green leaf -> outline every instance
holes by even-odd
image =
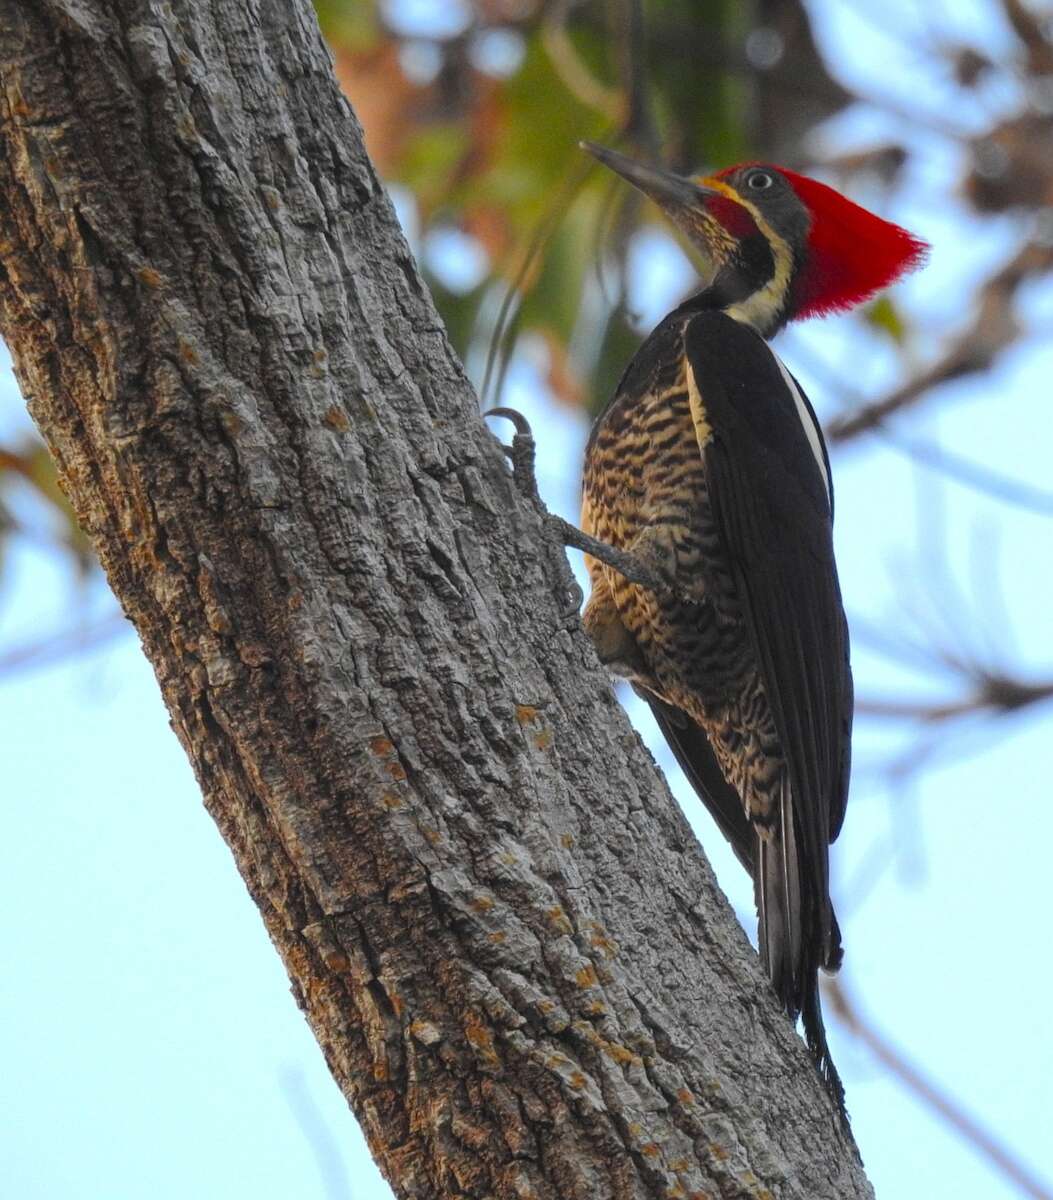
[[[898,345],[903,345],[907,339],[908,329],[897,306],[889,296],[884,295],[865,307],[862,314],[865,322],[873,328],[884,333]]]

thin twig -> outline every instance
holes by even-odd
[[[1047,76],[1053,72],[1053,45],[1045,33],[1039,13],[1033,12],[1019,0],[1002,0],[1001,6],[1008,22],[1028,52],[1028,69],[1031,74],[1038,76]]]
[[[996,715],[1006,715],[1053,698],[1053,681],[1030,684],[1004,677],[984,677],[978,681],[974,692],[957,700],[940,703],[867,697],[857,697],[855,704],[856,712],[870,717],[937,724],[970,715],[986,712]]]
[[[892,448],[925,468],[999,501],[1044,516],[1053,515],[1053,492],[1026,483],[916,435],[904,436],[881,418],[868,425],[867,431],[883,440]],[[871,402],[837,376],[833,368],[799,340],[793,344],[793,357],[799,360],[832,392],[838,393],[847,404],[847,411],[841,416],[833,418],[825,428],[830,441],[836,440],[835,431],[865,412],[870,412],[883,402]],[[903,403],[920,394],[920,390],[912,389],[909,396],[902,397]]]
[[[823,989],[831,1010],[848,1030],[859,1040],[908,1091],[940,1117],[997,1170],[1033,1200],[1053,1200],[1053,1191],[1028,1168],[1018,1157],[954,1099],[929,1079],[863,1017],[858,1007],[848,994],[842,981],[823,978]]]
[[[506,361],[510,354],[505,348],[506,333],[510,332],[509,315],[512,305],[522,294],[521,289],[541,249],[562,220],[567,208],[575,200],[596,163],[583,155],[578,166],[572,171],[539,219],[529,240],[520,266],[508,287],[502,300],[489,346],[480,395],[482,407],[486,407],[494,367],[502,353]],[[503,379],[504,367],[503,363],[498,372],[499,379]],[[498,388],[495,398],[500,397]]]
[[[36,641],[24,643],[0,655],[0,679],[24,671],[43,668],[56,662],[82,654],[94,649],[130,628],[126,619],[120,611],[113,611],[92,624],[63,630]]]
[[[635,145],[644,148],[652,159],[658,158],[659,144],[650,101],[646,53],[646,28],[642,0],[623,0],[622,16],[623,22],[622,35],[619,40],[622,56],[623,85],[628,98],[626,132]]]
[[[569,0],[555,0],[541,25],[541,41],[558,76],[567,88],[580,102],[602,114],[606,119],[617,125],[623,125],[626,117],[626,97],[619,89],[611,88],[597,80],[580,58],[567,32],[566,24],[570,6]]]
[[[893,415],[915,404],[932,388],[943,383],[989,369],[999,355],[1015,342],[1020,329],[1012,312],[1013,301],[1021,285],[1030,279],[1053,271],[1053,246],[1032,240],[1026,244],[979,289],[976,315],[972,324],[937,362],[887,395],[828,423],[826,433],[830,442],[839,443],[872,431]]]
[[[936,471],[961,484],[1000,501],[1042,516],[1053,515],[1053,493],[1012,478],[973,460],[916,436],[902,437],[886,425],[876,425],[872,431],[893,448],[928,469]]]
[[[299,1067],[283,1067],[279,1073],[279,1087],[312,1153],[328,1200],[352,1200],[354,1194],[340,1143],[330,1128],[309,1090],[304,1073]]]

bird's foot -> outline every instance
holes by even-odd
[[[554,526],[564,545],[571,545],[617,571],[630,582],[653,592],[669,592],[669,584],[663,577],[638,555],[620,549],[593,537],[557,516],[549,515],[548,519]]]
[[[523,496],[534,503],[540,511],[547,532],[554,533],[554,525],[567,524],[547,511],[538,491],[535,466],[536,446],[529,423],[517,410],[506,407],[496,407],[484,413],[484,417],[501,417],[510,420],[516,429],[510,446],[501,442],[501,448],[510,461],[515,485]],[[565,622],[577,617],[585,597],[564,554],[558,554],[558,563],[561,593],[567,600],[561,610],[561,617]]]
[[[509,407],[495,407],[484,413],[484,417],[499,417],[509,420],[516,429],[510,446],[501,442],[501,448],[511,463],[514,481],[521,494],[543,506],[540,497],[537,485],[535,468],[536,444],[529,423],[521,413]]]
[[[498,407],[486,411],[485,417],[497,416],[510,420],[516,429],[511,446],[502,444],[502,449],[511,462],[514,482],[521,494],[535,502],[541,510],[547,527],[563,545],[573,546],[622,574],[630,582],[654,592],[667,591],[669,587],[660,574],[638,556],[595,538],[558,516],[548,512],[540,498],[537,486],[535,468],[536,446],[529,423],[516,409]],[[583,596],[567,564],[567,574],[572,584],[572,595],[576,596],[573,609],[580,607]]]

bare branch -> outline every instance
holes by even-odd
[[[1001,6],[1007,20],[1027,52],[1027,69],[1030,74],[1038,76],[1053,76],[1053,46],[1046,34],[1041,17],[1020,0],[1001,0]]]
[[[832,443],[842,443],[871,431],[891,417],[918,403],[932,389],[944,383],[989,369],[1000,353],[1015,342],[1020,329],[1011,308],[1016,292],[1025,281],[1053,270],[1053,244],[1033,240],[1025,245],[979,291],[978,309],[973,323],[934,364],[907,381],[882,399],[867,403],[862,409],[834,419],[827,424],[826,435]]]
[[[0,677],[8,677],[24,671],[39,669],[89,652],[129,631],[130,625],[122,612],[114,611],[99,620],[51,634],[42,639],[18,645],[0,654]]]
[[[956,482],[1001,502],[1044,516],[1053,515],[1053,492],[1038,488],[991,469],[986,465],[965,457],[916,435],[902,436],[888,425],[877,423],[872,431],[895,449],[927,468],[940,473]]]
[[[831,1010],[843,1024],[909,1092],[944,1121],[999,1173],[1033,1200],[1053,1200],[1053,1191],[1007,1147],[945,1091],[932,1081],[866,1019],[848,992],[842,979],[823,978],[824,997],[830,1002]]]
[[[856,712],[870,717],[921,722],[927,724],[940,724],[962,717],[985,713],[992,715],[1008,715],[1053,698],[1053,680],[1033,685],[1009,677],[989,676],[977,676],[973,692],[956,701],[926,703],[922,701],[882,699],[864,696],[856,699]]]

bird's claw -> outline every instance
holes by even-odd
[[[537,485],[535,468],[536,444],[528,421],[521,413],[514,409],[506,407],[495,407],[484,413],[484,417],[499,417],[510,420],[516,429],[511,445],[501,444],[502,449],[511,462],[514,481],[519,491],[527,498],[540,502],[540,497]]]
[[[528,420],[514,408],[496,407],[484,413],[484,417],[501,417],[512,421],[516,431],[511,446],[502,444],[502,449],[511,461],[514,481],[519,491],[539,506],[551,535],[562,546],[573,546],[615,569],[629,581],[656,593],[668,591],[670,586],[649,563],[635,554],[609,545],[585,533],[558,516],[547,512],[538,492],[535,469],[536,445]],[[584,598],[565,556],[561,555],[563,581],[572,603],[566,610],[567,614],[576,613]]]
[[[562,548],[564,543],[563,530],[566,523],[546,511],[538,490],[535,467],[536,445],[529,422],[519,411],[506,407],[495,407],[484,413],[484,417],[500,417],[511,421],[515,429],[511,445],[500,444],[502,449],[511,462],[514,483],[522,495],[535,503],[541,508],[547,530]],[[561,582],[567,598],[566,605],[560,609],[563,621],[576,619],[584,600],[583,591],[575,578],[565,555],[559,555]]]
[[[567,565],[564,581],[567,599],[566,605],[561,609],[561,616],[564,622],[569,622],[576,619],[580,615],[580,611],[585,599],[583,590],[577,581],[564,553],[563,560]]]

